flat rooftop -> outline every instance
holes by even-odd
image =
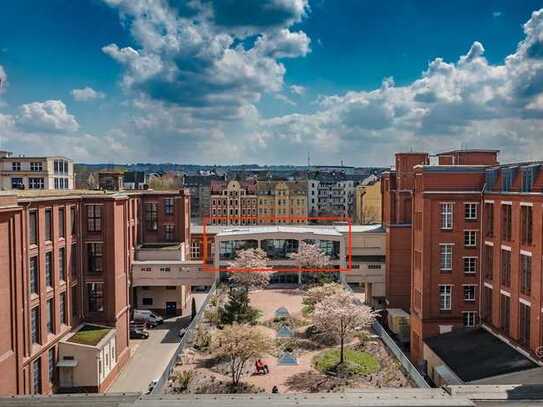
[[[80,344],[85,345],[95,346],[113,329],[108,327],[90,324],[85,324],[74,334],[67,339],[67,342]]]
[[[251,231],[254,229],[269,227],[277,227],[274,225],[265,226],[251,225],[242,225],[238,226],[234,225],[206,225],[206,233],[214,235],[233,229],[243,229],[247,233],[259,233]],[[349,229],[349,225],[342,224],[340,225],[293,225],[279,226],[282,227],[286,227],[294,229],[303,229],[311,231],[315,229],[322,230],[332,230],[341,233],[347,233]],[[381,224],[369,224],[367,225],[351,225],[351,229],[352,233],[385,233],[385,231]],[[203,225],[191,224],[191,233],[203,233]],[[305,233],[301,231],[296,231],[299,233]]]
[[[467,383],[473,381],[521,371],[536,368],[538,365],[506,343],[482,328],[474,329],[461,329],[425,339],[426,345],[431,348],[452,371],[463,381]]]
[[[321,235],[334,236],[339,237],[343,235],[332,228],[314,228],[291,226],[272,226],[234,227],[230,226],[229,228],[224,229],[217,234],[218,237],[225,236],[231,236],[251,234],[259,234],[282,233],[298,234]]]

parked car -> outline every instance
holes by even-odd
[[[130,339],[147,339],[149,336],[149,332],[143,329],[134,327],[130,327]]]
[[[140,310],[136,309],[135,311],[134,309],[134,320],[137,321],[146,321],[149,326],[154,327],[163,323],[163,318],[160,316],[149,310]]]

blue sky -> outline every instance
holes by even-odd
[[[413,148],[435,151],[461,146],[501,148],[503,160],[543,159],[537,155],[543,109],[543,14],[537,1],[467,1],[445,2],[426,1],[298,0],[203,0],[171,1],[117,0],[43,1],[18,0],[4,4],[0,17],[0,148],[22,153],[61,153],[86,162],[173,161],[183,163],[282,163],[303,164],[309,151],[315,163],[330,164],[377,165],[390,164],[395,151]]]

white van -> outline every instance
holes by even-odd
[[[148,325],[152,326],[156,326],[163,323],[163,318],[149,310],[140,310],[136,309],[135,311],[134,309],[134,318],[133,318],[135,321],[142,320],[148,323]]]

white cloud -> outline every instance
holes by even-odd
[[[501,17],[503,13],[500,11],[494,11],[492,14],[493,17],[496,18]]]
[[[69,114],[65,104],[60,100],[49,100],[44,102],[35,102],[21,105],[19,109],[19,114],[17,118],[17,123],[23,127],[31,130],[61,132],[71,132],[79,130],[79,124],[73,115]]]
[[[2,65],[0,65],[0,94],[4,92],[6,88],[8,83],[7,80],[7,75]]]
[[[92,88],[88,86],[80,89],[72,89],[71,94],[74,100],[83,102],[88,101],[105,98],[105,94],[103,92],[97,91]]]
[[[306,90],[305,87],[304,87],[300,85],[291,85],[289,88],[290,92],[297,95],[302,95],[304,94]]]

